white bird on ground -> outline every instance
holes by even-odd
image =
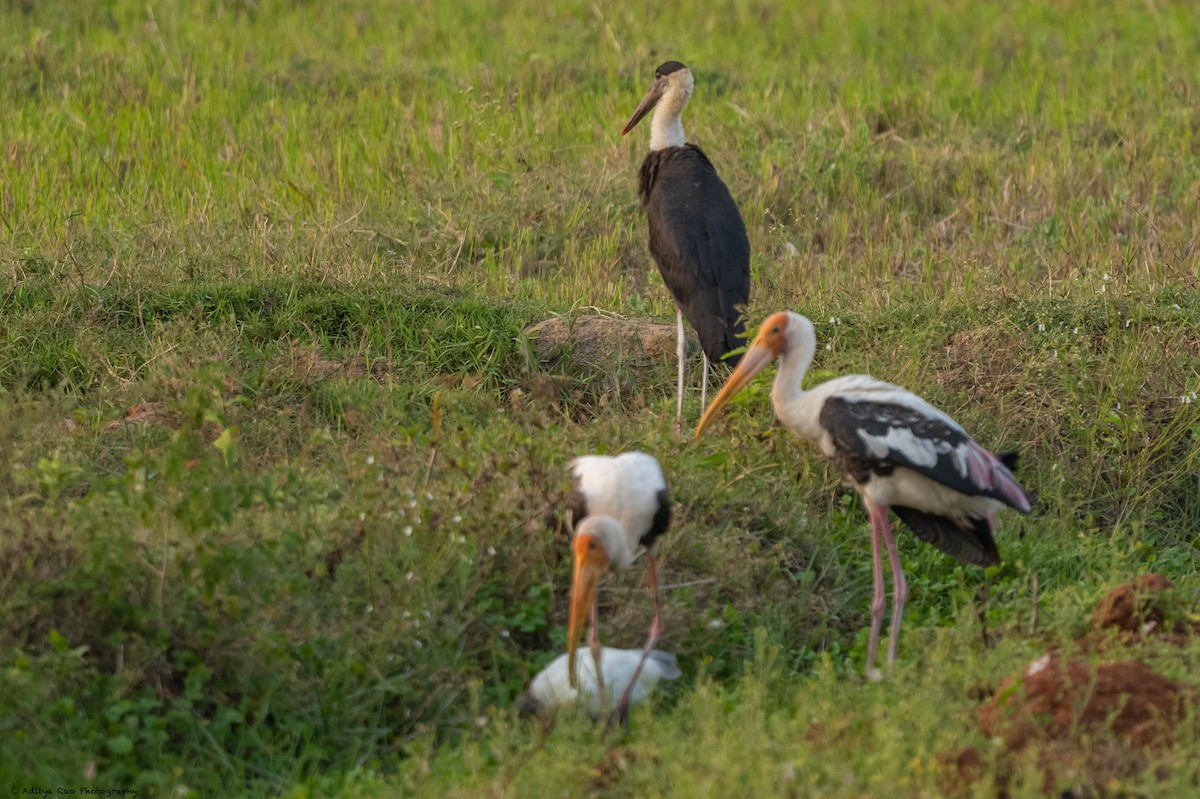
[[[858,491],[868,512],[871,526],[874,587],[871,630],[866,665],[867,676],[876,676],[874,662],[885,605],[881,549],[887,550],[893,578],[894,604],[887,664],[894,662],[907,587],[888,516],[889,507],[920,538],[965,563],[982,566],[1000,563],[993,535],[998,511],[1006,505],[1026,514],[1031,510],[1030,500],[1012,473],[1017,453],[996,456],[981,446],[950,417],[910,391],[865,375],[849,375],[829,380],[805,391],[800,384],[815,355],[816,339],[812,321],[792,312],[778,312],[767,318],[741,362],[700,421],[695,433],[698,439],[723,405],[774,359],[781,361],[770,396],[777,416],[794,434],[818,445],[840,468],[846,481]]]
[[[596,669],[590,652],[580,650],[576,652],[576,661],[578,688],[572,687],[568,674],[568,654],[561,655],[535,676],[527,689],[518,699],[518,707],[522,715],[551,715],[561,707],[581,700],[581,691],[586,697],[588,710],[593,719],[597,719],[613,710],[613,701],[620,692],[630,689],[630,704],[637,704],[647,697],[660,680],[675,680],[681,675],[675,655],[657,650],[650,651],[643,664],[643,652],[639,649],[622,649],[603,647],[601,651],[601,668],[604,685],[608,687],[606,706],[601,708],[600,685],[596,678]],[[640,667],[640,672],[633,683],[633,677]]]

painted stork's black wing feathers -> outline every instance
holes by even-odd
[[[649,220],[649,246],[669,291],[698,335],[702,348],[710,361],[716,362],[731,350],[745,344],[739,337],[745,327],[740,319],[741,307],[748,303],[750,284],[750,246],[744,223],[730,192],[703,151],[693,144],[649,152],[639,173],[639,191]],[[733,366],[738,358],[727,360]]]
[[[669,528],[671,517],[671,503],[669,491],[665,486],[656,493],[658,505],[649,530],[642,536],[639,542],[645,549],[650,549],[659,537]]]
[[[942,418],[930,415],[917,408],[895,402],[861,401],[835,395],[824,401],[818,420],[838,447],[858,459],[881,466],[905,467],[967,496],[986,496],[1027,512],[1028,499],[1007,467],[995,456],[985,450],[960,428]]]
[[[985,518],[969,520],[969,526],[963,527],[951,519],[904,506],[891,506],[897,515],[912,531],[919,538],[962,562],[982,567],[998,564],[1000,560],[989,520]]]

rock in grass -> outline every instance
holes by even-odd
[[[588,710],[593,718],[600,717],[600,702],[593,658],[590,650],[584,648],[576,652],[579,689],[570,687],[568,676],[568,657],[565,653],[554,660],[533,679],[528,688],[518,699],[518,707],[522,715],[551,715],[561,707],[580,700],[580,689],[586,695]],[[642,649],[621,649],[602,647],[601,661],[606,697],[606,712],[611,710],[630,681],[642,653]],[[681,675],[675,655],[657,650],[652,650],[631,694],[631,706],[645,699],[660,680],[675,680]]]
[[[676,330],[674,325],[616,317],[588,315],[571,319],[551,318],[530,327],[526,330],[537,358],[544,362],[560,363],[573,370],[600,369],[622,362],[636,366],[648,365],[674,357],[676,345]],[[688,345],[690,351],[696,349],[695,339],[689,332]]]

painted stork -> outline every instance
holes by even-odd
[[[595,663],[600,664],[600,649],[597,625],[598,583],[606,571],[625,571],[631,568],[638,545],[646,549],[646,574],[654,605],[654,618],[643,653],[643,662],[659,639],[662,629],[661,607],[657,587],[656,547],[658,538],[669,527],[671,512],[670,495],[661,469],[655,458],[643,452],[630,452],[615,456],[582,456],[570,462],[573,489],[568,509],[575,533],[573,545],[574,567],[568,628],[567,655],[569,684],[577,685],[576,650],[585,614],[590,614],[588,641]],[[626,717],[636,673],[615,708],[618,718]]]
[[[568,654],[561,655],[535,676],[517,703],[521,715],[551,715],[562,706],[578,701],[581,693],[586,695],[590,715],[595,719],[613,710],[612,704],[601,698],[601,686],[606,685],[617,691],[630,690],[630,705],[637,704],[646,698],[660,680],[675,680],[681,675],[675,655],[657,650],[651,650],[643,663],[643,651],[639,649],[618,649],[604,646],[601,650],[601,667],[602,679],[597,680],[594,662],[588,652],[580,649],[576,654],[576,669],[578,688],[572,686],[569,676]]]
[[[669,61],[657,67],[654,81],[620,134],[626,135],[653,109],[649,150],[639,170],[639,194],[648,217],[650,251],[676,304],[678,345],[677,425],[681,423],[685,358],[684,316],[697,332],[704,355],[702,406],[706,404],[709,362],[719,360],[743,343],[738,339],[744,328],[738,306],[748,303],[750,286],[750,246],[743,219],[729,191],[700,147],[687,143],[680,117],[692,94],[694,83],[690,70],[679,61]],[[736,365],[737,357],[729,357],[730,366]]]
[[[814,443],[839,466],[847,483],[861,494],[871,523],[874,591],[866,673],[877,677],[874,662],[885,605],[881,547],[886,547],[893,577],[894,603],[887,664],[894,662],[907,587],[887,514],[890,507],[918,537],[963,562],[983,567],[1000,562],[993,534],[997,512],[1006,505],[1024,514],[1031,510],[1029,498],[1012,473],[1017,453],[995,456],[972,439],[953,419],[921,398],[897,386],[861,374],[834,378],[805,392],[800,385],[817,349],[811,320],[792,312],[778,312],[766,319],[742,361],[700,421],[695,433],[698,439],[724,404],[774,359],[781,361],[770,396],[777,416],[795,434]]]

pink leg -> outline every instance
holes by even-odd
[[[628,723],[628,710],[633,688],[639,678],[649,654],[659,640],[663,626],[660,600],[657,587],[656,568],[656,559],[653,551],[647,550],[647,579],[652,595],[654,607],[654,617],[644,649],[642,656],[627,686],[621,696],[614,711],[613,717],[623,723]],[[612,717],[609,722],[611,726]]]
[[[878,515],[878,525],[881,530],[888,554],[893,578],[893,614],[887,662],[889,666],[894,662],[896,654],[903,610],[906,602],[908,591],[907,586],[894,537],[889,522],[887,508],[880,508],[872,512]]]
[[[598,596],[594,599],[591,611],[588,638],[588,643],[594,662],[597,686],[598,705],[602,710],[607,708],[605,688],[602,671],[602,655],[600,642],[598,636]]]
[[[864,500],[870,517],[872,550],[874,592],[871,607],[871,626],[865,674],[870,679],[878,679],[878,673],[875,668],[875,659],[886,599],[884,592],[882,564],[881,541],[883,533],[879,523],[881,518],[886,525],[886,515],[879,515],[872,506]]]

